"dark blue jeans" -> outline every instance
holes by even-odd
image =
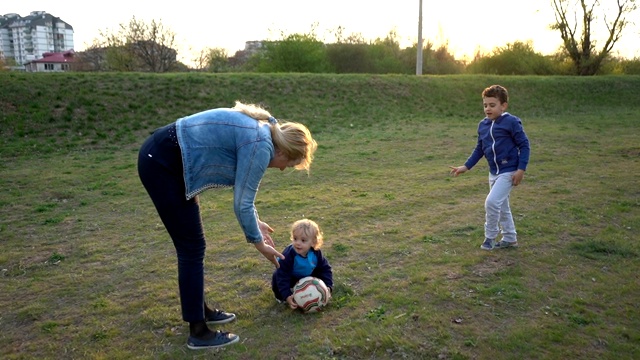
[[[205,317],[204,312],[204,258],[206,246],[204,234],[197,197],[190,200],[185,200],[185,188],[182,171],[182,163],[179,146],[169,135],[169,126],[159,129],[147,139],[139,151],[138,164],[138,171],[141,181],[153,202],[162,221],[172,240],[176,250],[178,262],[178,277],[180,297],[183,320],[189,322],[203,321]]]

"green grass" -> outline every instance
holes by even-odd
[[[188,358],[256,359],[640,359],[639,259],[640,195],[637,176],[640,172],[640,77],[525,77],[453,76],[437,77],[348,75],[164,74],[30,74],[0,73],[0,326],[0,358],[165,359]],[[325,251],[334,269],[335,295],[326,312],[306,316],[275,304],[270,287],[271,266],[245,241],[231,209],[232,190],[210,190],[200,196],[208,247],[205,261],[207,298],[213,305],[238,314],[238,321],[223,327],[242,336],[239,344],[218,350],[192,352],[185,345],[188,329],[180,314],[174,248],[136,174],[137,148],[152,130],[185,115],[211,107],[232,106],[235,99],[266,104],[277,118],[307,123],[320,145],[309,176],[300,172],[269,170],[261,185],[257,205],[262,218],[275,228],[275,239],[279,249],[288,244],[288,226],[302,216],[316,220],[325,231]],[[487,252],[478,249],[483,237],[484,198],[488,189],[486,163],[455,179],[448,176],[448,166],[462,164],[475,144],[475,126],[482,116],[480,91],[494,82],[507,86],[512,97],[509,110],[522,118],[532,145],[532,158],[524,183],[513,190],[511,198],[521,248]]]

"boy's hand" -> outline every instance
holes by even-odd
[[[514,174],[512,177],[512,182],[513,186],[516,186],[520,184],[524,178],[524,174],[525,172],[524,170],[518,169]]]
[[[463,165],[458,167],[450,166],[451,172],[450,170],[450,174],[454,176],[454,177],[459,175],[467,171],[468,171],[468,169],[467,167]]]

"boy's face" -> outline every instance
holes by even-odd
[[[302,256],[306,256],[308,252],[313,246],[316,240],[308,237],[303,231],[294,231],[292,234],[292,244],[294,249],[298,254]]]
[[[484,97],[483,102],[484,110],[486,117],[493,121],[503,114],[506,110],[508,106],[508,103],[500,103],[500,99],[493,97]]]

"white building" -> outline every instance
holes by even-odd
[[[75,57],[75,53],[72,49],[61,53],[44,53],[43,58],[26,63],[24,67],[27,72],[58,72],[71,70],[76,61]]]
[[[7,59],[14,59],[18,65],[22,65],[34,60],[42,59],[44,53],[62,52],[74,49],[73,34],[73,28],[68,24],[56,17],[43,11],[33,11],[28,16],[24,17],[14,13],[4,15],[0,15],[0,57]]]

